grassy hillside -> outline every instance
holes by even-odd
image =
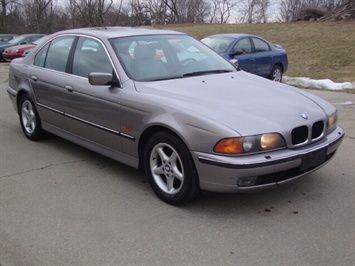
[[[190,25],[170,25],[163,27],[166,28],[176,30],[189,34],[196,38],[200,39],[208,35],[219,33],[234,32],[256,34],[268,40],[273,43],[281,44],[288,51],[289,64],[289,68],[286,75],[293,77],[309,77],[315,79],[323,79],[328,78],[336,82],[355,81],[355,21],[348,22],[308,22],[286,23],[254,24],[234,24],[222,25],[218,24]]]

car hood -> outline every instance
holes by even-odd
[[[164,104],[166,108],[172,108],[173,112],[185,112],[188,114],[198,114],[201,118],[213,120],[236,131],[242,135],[259,134],[269,132],[289,133],[292,128],[309,123],[324,119],[325,111],[320,107],[327,102],[312,96],[307,98],[307,93],[287,85],[268,80],[242,71],[232,73],[200,76],[162,81],[150,82],[136,82],[136,87],[137,91],[154,97],[160,104]],[[307,115],[307,120],[301,117],[302,113]]]

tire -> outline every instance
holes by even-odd
[[[19,109],[19,116],[21,127],[23,132],[27,138],[34,141],[42,139],[46,134],[46,132],[42,129],[41,125],[41,121],[39,117],[38,113],[33,103],[27,95],[23,95],[20,100]]]
[[[166,132],[159,132],[150,137],[145,146],[143,159],[144,161],[144,168],[149,182],[153,190],[162,201],[174,205],[180,205],[188,202],[197,197],[200,191],[198,182],[198,178],[194,163],[189,151],[183,142],[178,138]]]
[[[271,73],[269,77],[272,80],[278,82],[282,82],[282,69],[279,65],[275,65],[273,68]]]

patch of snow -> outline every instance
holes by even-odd
[[[346,102],[332,103],[335,105],[353,105],[353,102],[349,101],[344,101]]]
[[[355,82],[350,82],[336,83],[329,79],[315,80],[309,78],[303,77],[292,77],[284,76],[283,78],[283,82],[290,85],[296,86],[300,86],[304,88],[324,89],[331,90],[355,89]]]

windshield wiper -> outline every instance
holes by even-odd
[[[215,69],[217,70],[212,70],[200,71],[192,72],[183,74],[183,77],[196,76],[202,75],[215,74],[226,73],[231,72],[233,71],[229,70]]]

